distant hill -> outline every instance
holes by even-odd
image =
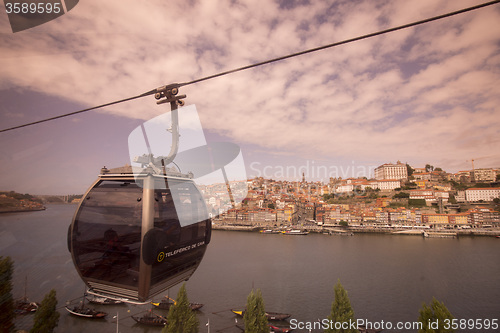
[[[41,210],[46,209],[41,200],[29,194],[22,194],[11,191],[9,192],[0,192],[0,212],[11,212],[24,211]]]

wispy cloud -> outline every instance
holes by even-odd
[[[322,159],[326,156],[342,156],[349,159],[382,162],[400,159],[419,164],[430,161],[443,167],[458,168],[457,164],[473,155],[488,155],[490,166],[500,166],[500,155],[494,153],[500,137],[498,122],[500,99],[500,6],[493,6],[448,19],[296,58],[187,87],[181,91],[188,94],[187,102],[196,104],[203,124],[207,130],[262,150]],[[166,2],[161,1],[94,0],[82,2],[68,14],[50,23],[13,35],[2,16],[0,40],[0,89],[21,88],[90,106],[138,94],[160,85],[190,80],[251,63],[422,19],[476,4],[473,0],[449,1],[337,1],[333,2],[209,1]],[[150,119],[159,112],[152,99],[119,105],[100,111],[137,119]]]

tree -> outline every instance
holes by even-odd
[[[414,172],[414,170],[408,163],[406,164],[408,177],[411,177]]]
[[[452,193],[451,195],[450,193],[448,202],[451,204],[457,204],[457,202],[455,197]]]
[[[450,333],[455,331],[451,327],[451,320],[454,318],[444,304],[433,297],[432,303],[428,307],[424,302],[422,307],[420,311],[419,320],[422,324],[422,329],[419,329],[419,333]],[[449,329],[445,329],[445,320],[449,320]]]
[[[13,331],[14,327],[13,321],[15,316],[14,311],[14,303],[12,295],[12,282],[13,268],[14,264],[10,257],[0,257],[0,332],[9,332]]]
[[[428,164],[426,164],[425,167],[426,172],[430,172],[434,170],[434,167],[432,165]]]
[[[48,294],[46,294],[39,307],[35,315],[33,328],[30,331],[30,333],[51,333],[58,326],[58,322],[60,314],[56,310],[57,303],[56,292],[53,288]]]
[[[408,205],[412,207],[424,207],[426,206],[426,202],[425,199],[409,199],[408,201]]]
[[[324,331],[327,332],[358,333],[358,330],[350,328],[352,322],[355,322],[354,312],[351,306],[349,298],[347,292],[341,284],[339,279],[337,283],[334,287],[335,298],[332,304],[331,313],[328,317],[330,324],[329,328]],[[340,324],[336,327],[335,323],[347,323],[350,325],[344,324]],[[343,329],[340,325],[348,328]]]
[[[191,308],[190,303],[187,296],[187,292],[184,283],[179,290],[175,304],[170,308],[167,318],[167,326],[163,327],[162,333],[197,333],[199,329],[199,322],[197,316]]]
[[[409,193],[403,192],[401,192],[396,194],[392,197],[395,198],[409,198],[410,194],[409,196]]]
[[[250,294],[248,295],[247,300],[246,310],[244,315],[245,331],[247,333],[265,333],[269,332],[268,321],[265,312],[264,301],[260,289],[257,289],[256,293],[252,290]]]

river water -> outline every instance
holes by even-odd
[[[200,332],[241,332],[235,326],[236,318],[229,310],[243,307],[252,288],[261,288],[267,311],[290,313],[294,322],[306,324],[327,318],[333,299],[333,287],[339,279],[348,293],[357,318],[366,320],[375,325],[382,323],[410,323],[418,320],[419,312],[423,302],[429,303],[435,297],[444,303],[457,319],[500,319],[500,238],[464,237],[456,239],[425,239],[421,237],[381,235],[330,236],[317,234],[302,236],[269,235],[243,232],[214,231],[211,242],[201,265],[186,285],[190,301],[205,304],[199,313]],[[27,293],[31,300],[41,301],[52,288],[56,289],[61,315],[57,332],[116,332],[117,323],[113,316],[118,315],[119,332],[160,332],[160,328],[140,327],[129,316],[147,310],[148,306],[127,305],[95,307],[110,313],[105,320],[93,321],[70,316],[63,308],[68,300],[78,302],[84,291],[84,285],[75,270],[66,243],[66,233],[77,205],[49,205],[47,211],[4,214],[0,214],[0,256],[11,256],[15,263],[13,297],[21,297],[24,293],[24,279],[28,277]],[[33,315],[17,318],[16,328],[30,330]],[[394,327],[383,332],[414,332],[417,330],[398,330]],[[171,298],[176,296],[178,287],[169,291]],[[294,332],[309,332],[297,328]]]

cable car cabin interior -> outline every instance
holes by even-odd
[[[211,235],[211,225],[203,198],[194,182],[188,178],[157,175],[145,175],[134,178],[133,174],[101,174],[97,180],[82,199],[69,230],[68,245],[77,270],[91,292],[101,295],[125,299],[131,302],[146,302],[154,296],[189,278],[201,262]]]

